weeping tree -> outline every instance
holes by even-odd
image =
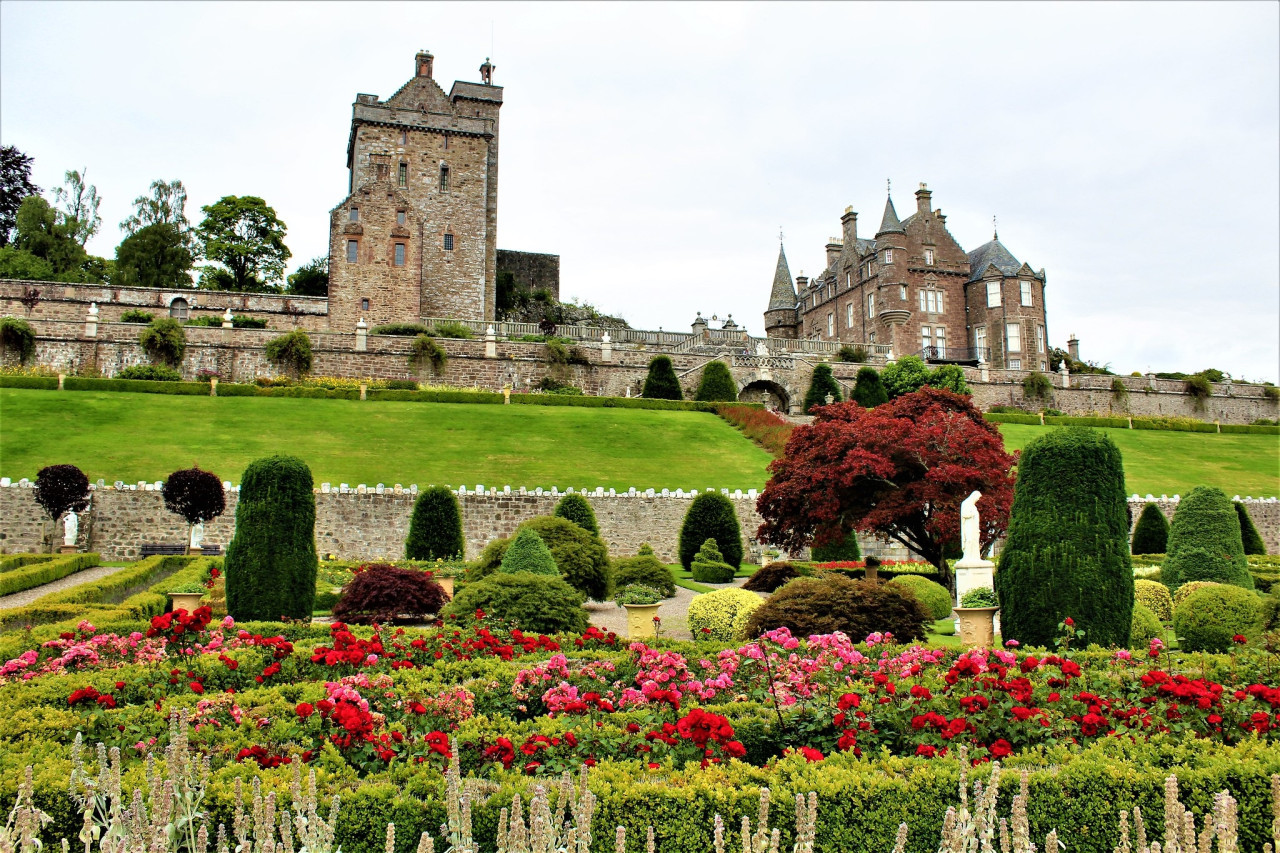
[[[191,530],[197,524],[203,524],[221,515],[225,509],[225,498],[222,483],[214,473],[194,467],[176,471],[170,474],[163,487],[162,492],[166,508],[186,519],[189,528],[187,540],[189,544]]]
[[[224,562],[228,613],[237,621],[279,621],[283,618],[309,621],[313,609],[318,563],[315,545],[315,502],[311,472],[302,459],[279,455],[253,461],[245,470],[237,503],[235,533],[227,548]]]

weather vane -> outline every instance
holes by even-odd
[[[780,243],[783,242],[784,236],[783,238],[783,233],[782,226],[780,226],[779,231],[779,237]]]
[[[887,185],[887,193],[891,195],[891,179],[887,177],[886,181]]]
[[[997,218],[994,214],[992,218],[993,222],[993,239],[998,240],[998,235]]]

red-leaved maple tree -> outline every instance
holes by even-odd
[[[757,534],[763,541],[792,550],[841,540],[851,530],[884,535],[914,550],[938,568],[944,586],[952,584],[943,549],[959,540],[961,503],[975,490],[980,491],[981,544],[984,551],[1006,530],[1013,496],[1015,456],[1005,452],[1002,437],[964,395],[927,387],[869,410],[850,402],[815,408],[816,421],[793,431],[782,456],[770,465],[771,478],[756,505],[764,520]]]

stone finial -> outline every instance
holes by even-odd
[[[356,325],[355,338],[355,351],[360,352],[367,351],[367,334],[368,326],[363,317],[360,317]]]
[[[99,317],[99,311],[96,302],[92,302],[86,314],[85,329],[85,337],[94,338],[97,334],[97,328]]]

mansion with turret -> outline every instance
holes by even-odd
[[[1020,261],[993,235],[993,240],[967,253],[946,229],[946,216],[932,207],[931,193],[923,183],[916,195],[916,211],[900,220],[891,197],[887,198],[881,222],[873,238],[859,237],[857,215],[850,206],[841,218],[842,235],[826,244],[826,269],[812,280],[802,275],[793,279],[781,246],[765,319],[767,337],[832,341],[903,355],[919,355],[931,362],[984,363],[996,368],[1047,371],[1049,358],[1045,300],[1046,274]]]

